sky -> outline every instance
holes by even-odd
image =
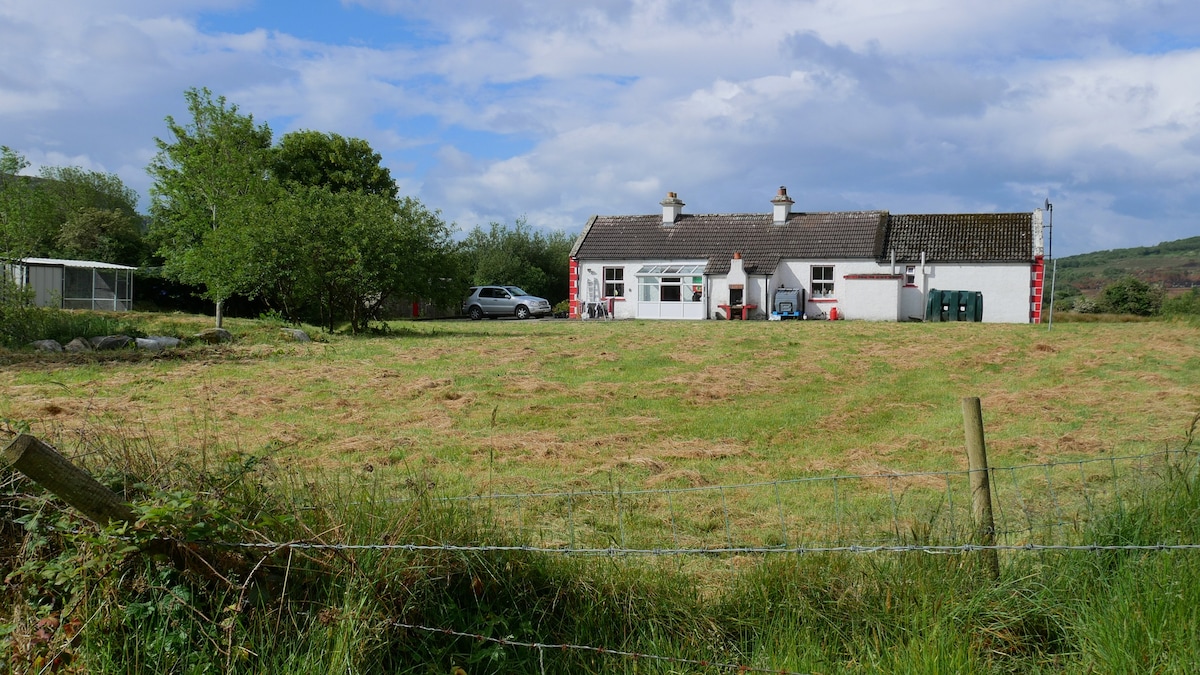
[[[653,214],[668,191],[679,193],[687,213],[771,212],[770,199],[785,185],[797,211],[886,210],[895,213],[1026,212],[1053,203],[1052,253],[1057,256],[1200,236],[1200,4],[1190,0],[356,0],[0,0],[0,142],[28,158],[32,174],[43,166],[74,166],[117,174],[148,203],[156,138],[167,138],[166,116],[188,121],[184,90],[206,86],[281,135],[303,128],[365,139],[381,155],[403,194],[416,197],[460,230],[523,219],[536,228],[577,234],[593,214]]]

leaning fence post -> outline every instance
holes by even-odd
[[[962,399],[965,438],[967,449],[974,522],[976,530],[976,538],[980,545],[987,547],[995,547],[995,531],[990,490],[990,472],[987,461],[980,399],[976,397],[968,397]],[[982,553],[992,579],[999,579],[998,551],[994,548],[987,548]]]
[[[5,448],[3,455],[7,463],[57,496],[92,520],[102,525],[112,522],[132,522],[136,519],[131,509],[120,497],[97,481],[85,471],[77,467],[48,444],[28,434],[21,434]]]
[[[98,524],[104,525],[114,522],[135,523],[137,519],[131,507],[116,494],[98,482],[88,473],[75,465],[50,445],[28,434],[21,434],[3,449],[3,459],[12,467],[37,483]],[[166,555],[178,569],[193,571],[208,579],[230,583],[207,558],[208,552],[172,539],[157,537],[146,542],[142,548],[146,553]],[[245,567],[240,563],[235,561],[234,567]]]

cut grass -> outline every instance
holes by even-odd
[[[377,484],[400,499],[415,476],[442,496],[553,493],[550,497],[508,497],[495,503],[505,523],[552,543],[574,538],[589,545],[651,547],[863,543],[964,531],[965,507],[964,481],[937,475],[893,478],[889,475],[965,470],[960,398],[980,395],[992,466],[1009,466],[1151,452],[1169,447],[1200,402],[1200,343],[1193,328],[1178,323],[1076,324],[1055,327],[976,324],[892,324],[853,322],[684,322],[450,321],[395,324],[386,335],[360,338],[333,336],[309,345],[277,343],[278,325],[230,321],[240,341],[233,347],[191,349],[179,358],[103,362],[48,358],[9,365],[0,386],[0,418],[27,421],[35,432],[54,438],[85,437],[105,429],[155,438],[165,454],[221,443],[301,470],[338,473]],[[1118,494],[1095,466],[1087,477],[1067,466],[1041,476],[1038,469],[999,475],[1005,529],[1018,542],[1052,534],[1056,522],[1090,516],[1095,504]],[[177,330],[200,330],[207,318],[141,316],[151,333],[168,323]],[[552,513],[564,493],[600,492],[582,512]],[[876,479],[774,486],[774,482],[847,474],[881,475]],[[626,497],[641,490],[704,490]],[[737,484],[766,484],[732,491],[712,488]]]

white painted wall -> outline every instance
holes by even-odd
[[[1031,264],[975,264],[971,265],[927,264],[923,289],[927,298],[928,289],[979,291],[983,293],[983,321],[991,323],[1028,323],[1030,319],[1030,306]]]
[[[928,264],[917,267],[916,288],[903,288],[903,280],[846,280],[847,274],[904,274],[904,265],[877,264],[873,261],[811,261],[782,260],[776,273],[768,278],[750,275],[745,278],[746,302],[758,305],[757,315],[762,316],[770,311],[769,299],[777,287],[804,288],[806,296],[806,311],[811,315],[837,307],[840,314],[849,319],[896,321],[923,314],[928,289],[979,291],[983,293],[985,322],[1008,323],[1028,323],[1030,314],[1030,284],[1031,264]],[[706,276],[704,299],[699,303],[639,303],[637,271],[647,264],[660,263],[694,264],[698,261],[668,261],[647,259],[634,261],[581,261],[579,268],[579,300],[581,304],[603,299],[603,267],[624,267],[625,300],[612,303],[615,318],[668,318],[697,319],[713,317],[719,304],[728,304],[728,278],[724,275]],[[824,301],[812,298],[811,269],[812,265],[834,265],[834,297]]]
[[[903,283],[903,279],[849,279],[841,278],[842,289],[838,294],[840,317],[848,320],[893,321],[900,321],[900,291]]]

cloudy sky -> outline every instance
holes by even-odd
[[[145,198],[150,184],[145,170],[168,115],[187,120],[184,89],[207,86],[281,134],[302,128],[367,139],[403,189],[463,228],[526,217],[533,226],[577,233],[591,214],[655,213],[667,191],[677,191],[691,213],[770,211],[770,197],[784,184],[803,211],[882,209],[897,213],[1030,211],[1049,199],[1054,205],[1053,251],[1057,256],[1200,235],[1200,3],[1188,0],[338,0],[0,0],[0,139],[39,167],[72,165],[115,173]]]

